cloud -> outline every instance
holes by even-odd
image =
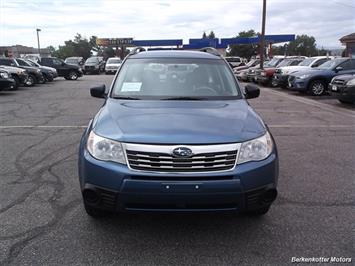
[[[250,29],[261,30],[261,0],[224,0],[166,1],[123,1],[103,0],[89,1],[79,0],[75,1],[63,0],[46,1],[42,0],[0,0],[0,45],[8,45],[21,44],[31,46],[36,46],[36,28],[41,28],[40,37],[42,48],[51,45],[57,46],[63,44],[65,40],[72,39],[77,32],[87,37],[94,35],[101,37],[132,37],[136,39],[174,39],[183,38],[185,43],[190,38],[201,38],[202,32],[213,30],[217,37],[234,37],[241,31]],[[307,34],[315,37],[319,46],[330,47],[340,47],[339,38],[354,31],[355,5],[352,0],[300,0],[296,1],[288,0],[267,0],[267,13],[266,34]]]

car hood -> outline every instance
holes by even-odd
[[[253,110],[244,99],[227,101],[140,101],[118,100],[109,98],[96,116],[93,123],[94,132],[99,135],[104,137],[123,142],[133,143],[178,144],[205,144],[228,143],[242,142],[263,135],[266,129],[264,124],[260,118]]]
[[[86,63],[83,65],[88,66],[95,66],[100,64],[98,63]]]
[[[245,66],[247,65],[243,66],[235,67],[233,70],[239,71],[244,70],[249,68],[249,66]]]
[[[31,72],[35,72],[39,69],[41,68],[36,67],[26,66],[22,66],[20,67],[26,70]]]
[[[283,74],[292,74],[299,71],[307,71],[312,69],[311,67],[307,66],[283,66],[285,67],[280,67],[277,69],[281,69]]]
[[[16,67],[8,66],[0,66],[1,69],[4,69],[11,73],[17,73],[19,71],[25,71],[24,69]]]
[[[40,69],[43,69],[49,71],[56,72],[56,69],[51,67],[43,66],[41,66]]]
[[[343,75],[337,76],[336,78],[337,80],[341,80],[346,82],[350,80],[355,79],[355,74],[345,74]]]
[[[332,70],[328,69],[324,69],[310,68],[306,68],[308,69],[301,70],[294,73],[292,74],[295,76],[309,75],[313,76],[318,75],[325,75],[335,73]]]

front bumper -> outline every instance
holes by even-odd
[[[257,82],[256,78],[256,74],[249,74],[248,72],[247,77],[247,81],[252,82]]]
[[[9,88],[10,88],[15,85],[15,80],[11,78],[0,78],[0,92],[1,90],[5,90]]]
[[[273,79],[273,84],[274,82],[276,86],[280,86],[284,87],[288,85],[288,75],[278,74],[274,74]]]
[[[233,170],[215,173],[192,173],[188,175],[184,174],[143,172],[131,170],[125,165],[116,163],[99,161],[92,157],[85,149],[81,148],[79,156],[79,173],[81,189],[86,203],[102,209],[113,211],[188,211],[242,211],[256,209],[272,203],[265,199],[265,193],[276,190],[278,175],[278,162],[276,149],[267,159],[262,161],[245,163],[238,166]],[[98,197],[94,202],[87,201],[86,191],[95,191]]]
[[[292,90],[301,91],[306,91],[308,86],[308,80],[306,79],[299,79],[293,76],[289,76],[288,81],[288,85],[287,87]]]
[[[329,84],[329,91],[330,91],[332,95],[336,96],[338,99],[349,102],[355,102],[355,86],[351,86],[334,84]]]
[[[105,69],[105,73],[113,73],[113,74],[117,72],[118,69]]]
[[[256,81],[259,83],[266,83],[270,80],[268,76],[264,76],[258,75],[256,77]]]

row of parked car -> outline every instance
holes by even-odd
[[[75,80],[83,74],[80,68],[74,65],[67,64],[63,60],[53,57],[43,57],[37,61],[26,58],[10,58],[2,57],[0,60],[0,90],[15,90],[21,86],[28,86],[28,87],[53,81],[57,76],[63,77],[68,80]]]
[[[114,57],[109,59],[105,62],[102,57],[94,56],[84,61],[82,57],[70,57],[63,61],[63,60],[55,57],[27,58],[12,58],[0,57],[0,90],[15,90],[21,86],[34,86],[34,85],[53,81],[57,77],[63,77],[68,80],[76,80],[84,74],[105,72],[107,74],[115,74],[122,62],[119,58]]]
[[[311,95],[320,96],[326,94],[333,94],[343,103],[355,103],[355,59],[346,57],[318,56],[314,57],[292,56],[275,56],[269,61],[265,62],[263,70],[260,67],[260,63],[258,59],[250,60],[246,65],[233,68],[234,73],[238,79],[244,82],[254,82],[267,86],[278,87],[298,91],[302,93],[310,93]]]
[[[82,68],[83,73],[85,74],[89,74],[94,73],[99,74],[104,72],[107,74],[115,74],[118,69],[121,65],[122,64],[122,60],[120,58],[116,57],[108,58],[106,62],[103,58],[103,57],[98,56],[94,56],[89,58],[85,61],[82,57],[69,57],[65,59],[65,62],[69,64],[74,64]]]

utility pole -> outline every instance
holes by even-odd
[[[262,30],[260,42],[260,68],[263,69],[264,59],[265,41],[265,29],[266,11],[266,0],[263,0],[263,4],[262,19]]]
[[[38,52],[39,56],[41,55],[40,50],[40,45],[39,36],[39,32],[42,30],[38,28],[36,29],[37,35],[38,48]]]

